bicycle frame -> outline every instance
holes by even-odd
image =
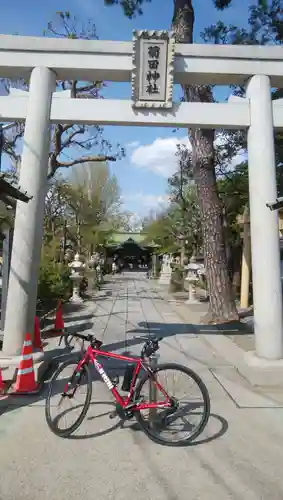
[[[160,408],[167,408],[171,407],[171,401],[167,393],[157,380],[151,368],[145,364],[143,358],[135,358],[104,351],[88,346],[83,358],[79,362],[76,368],[75,372],[80,372],[80,371],[84,364],[91,362],[114,397],[117,402],[124,410],[130,405],[131,411],[135,411],[147,409]],[[124,397],[120,394],[107,374],[102,365],[96,360],[97,356],[125,361],[136,364],[128,395]],[[164,395],[165,401],[147,402],[143,402],[135,404],[132,403],[132,397],[134,393],[137,379],[139,373],[142,368],[149,373],[150,377],[156,386],[163,395]]]

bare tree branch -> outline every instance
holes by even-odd
[[[107,160],[112,161],[125,156],[125,151],[118,143],[113,152],[111,143],[103,137],[103,128],[97,125],[92,126],[81,126],[74,124],[69,125],[63,124],[59,124],[52,127],[52,132],[51,147],[49,155],[49,159],[48,180],[52,177],[60,167],[70,167],[74,165],[91,161],[95,161],[102,162]],[[54,22],[49,22],[43,35],[51,34],[61,38],[90,40],[97,39],[96,28],[93,22],[89,21],[81,24],[76,17],[71,15],[68,11],[58,11]],[[97,99],[101,98],[100,91],[106,86],[102,81],[82,82],[75,80],[57,81],[57,88],[61,88],[64,90],[70,89],[72,98]],[[23,125],[18,135],[6,146],[5,150],[14,160],[18,160],[18,156],[16,152],[16,144],[18,139],[22,137],[24,130]],[[28,83],[23,80],[11,81],[3,79],[2,83],[8,92],[10,87],[14,87],[28,89]],[[66,162],[61,162],[60,157],[64,152],[64,150],[71,148],[70,161]],[[97,154],[84,156],[82,155],[84,151]],[[88,135],[87,131],[92,131]]]
[[[80,129],[74,129],[72,133],[68,134],[64,140],[62,142],[62,134],[61,137],[61,147],[58,153],[56,154],[58,154],[64,149],[68,147],[73,143],[72,140],[77,135],[85,133],[85,128],[83,127],[78,128]],[[78,146],[78,143],[77,144]]]
[[[85,157],[72,160],[68,162],[64,162],[58,161],[59,168],[62,167],[71,167],[71,166],[83,163],[92,162],[101,162],[112,161],[116,161],[116,157],[112,156],[87,156],[89,157]]]

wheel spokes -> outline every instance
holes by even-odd
[[[205,408],[204,400],[202,392],[196,381],[192,379],[186,371],[167,369],[162,369],[156,373],[157,380],[166,392],[172,401],[172,408],[156,408],[151,419],[150,411],[148,418],[143,411],[143,417],[152,431],[168,441],[181,441],[188,440],[196,431],[200,426],[204,418]],[[160,390],[157,390],[156,400],[159,401],[163,400]],[[144,395],[148,391],[143,387]],[[174,402],[176,406],[174,409]]]

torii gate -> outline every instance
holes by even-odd
[[[29,203],[17,202],[3,348],[5,354],[10,355],[18,354],[26,332],[32,330],[36,304],[37,282],[43,227],[43,220],[51,123],[154,126],[238,129],[248,129],[248,148],[253,284],[255,335],[257,356],[271,361],[283,358],[283,329],[278,226],[278,215],[267,208],[266,203],[276,199],[275,158],[274,147],[274,129],[283,128],[283,100],[271,101],[271,87],[283,87],[283,48],[276,46],[227,46],[177,44],[172,48],[170,61],[161,63],[161,71],[168,79],[164,93],[163,104],[150,103],[141,108],[130,100],[76,100],[63,93],[55,93],[57,80],[82,80],[86,81],[103,80],[117,82],[134,80],[133,98],[143,100],[143,95],[137,96],[137,74],[142,86],[144,76],[139,73],[139,65],[145,64],[137,57],[137,41],[143,34],[137,33],[133,42],[89,41],[0,35],[0,77],[19,78],[30,78],[29,93],[14,92],[9,96],[0,98],[0,117],[3,122],[26,121],[20,177],[20,184],[33,197]],[[246,85],[246,98],[231,97],[227,103],[170,103],[172,84],[211,84],[222,85],[235,84]],[[160,40],[167,37],[158,32],[144,33],[148,39]]]

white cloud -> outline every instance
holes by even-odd
[[[131,155],[131,162],[135,167],[142,168],[152,171],[161,176],[167,178],[174,174],[178,168],[178,159],[176,156],[177,145],[180,144],[186,145],[191,150],[191,145],[188,137],[175,137],[173,136],[168,138],[158,138],[150,144],[136,146],[134,142],[130,145],[135,148]],[[246,151],[242,150],[234,157],[233,157],[228,165],[229,169],[233,169],[238,164],[247,159]],[[215,141],[215,145],[222,145],[225,139],[220,135],[218,135]]]
[[[149,210],[154,209],[161,209],[165,207],[168,203],[169,199],[168,195],[164,194],[165,195],[153,195],[149,194],[137,193],[136,198],[140,203],[142,206]]]
[[[184,137],[180,138],[176,137],[171,137],[167,138],[157,138],[152,144],[142,145],[136,148],[131,155],[131,161],[134,166],[147,169],[167,178],[176,172],[178,165],[178,160],[175,154],[176,154],[177,145],[182,144],[187,145],[190,149],[190,143],[188,137]]]
[[[132,213],[130,217],[129,218],[129,224],[132,230],[138,232],[142,230],[142,216],[137,213]]]
[[[129,143],[125,146],[127,147],[125,148],[132,149],[136,148],[140,146],[140,141],[134,141]]]
[[[141,192],[131,194],[122,196],[125,203],[129,202],[133,202],[141,207],[141,209],[147,209],[149,210],[154,209],[163,208],[167,205],[169,201],[169,197],[165,194],[161,195],[146,194]]]

